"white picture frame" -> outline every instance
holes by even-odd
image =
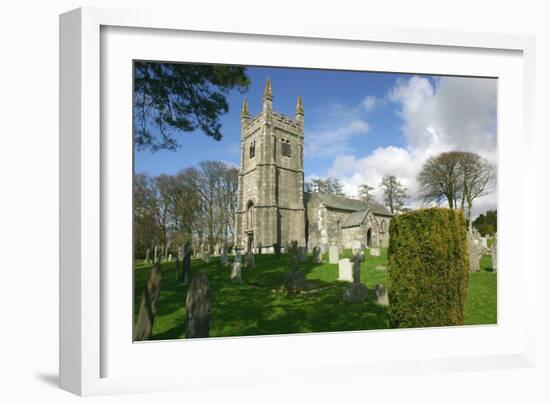
[[[81,8],[60,16],[60,383],[62,388],[80,395],[145,392],[231,385],[245,386],[270,382],[290,382],[298,375],[303,379],[326,380],[383,373],[390,374],[528,367],[535,363],[535,321],[529,314],[521,316],[519,312],[535,312],[535,291],[512,303],[507,299],[512,293],[507,268],[518,263],[511,247],[526,251],[527,233],[535,233],[534,193],[514,197],[506,183],[519,177],[526,187],[533,186],[535,166],[533,117],[535,84],[534,39],[528,36],[374,27],[309,20],[283,26],[270,20],[201,18],[167,11]],[[420,52],[430,61],[437,52],[444,55],[432,74],[466,74],[506,77],[499,89],[499,230],[499,302],[499,326],[376,332],[350,332],[339,334],[233,338],[182,342],[133,343],[111,336],[118,331],[112,319],[115,304],[125,304],[109,297],[113,287],[106,280],[119,281],[106,271],[111,258],[104,230],[111,225],[105,212],[111,208],[113,167],[109,162],[109,147],[125,147],[104,136],[111,130],[103,96],[111,91],[128,96],[110,80],[107,84],[102,74],[115,74],[120,62],[110,64],[101,58],[117,56],[103,49],[123,44],[122,39],[140,33],[145,37],[154,34],[157,41],[166,41],[151,54],[159,57],[180,34],[192,33],[194,38],[211,37],[213,41],[248,40],[259,46],[286,46],[290,43],[314,53],[313,44],[336,51],[352,48],[362,53],[362,46],[395,50],[394,59],[405,52]],[[535,254],[525,254],[520,264],[518,287],[529,287],[527,279],[536,277]],[[131,373],[133,354],[143,363],[154,365],[156,375]],[[378,350],[345,358],[366,341],[377,340]],[[252,64],[274,63],[260,50],[242,61]],[[143,58],[149,45],[143,45],[143,53],[132,55],[132,46],[117,49],[122,58]],[[384,345],[401,345],[404,341],[419,348],[414,355],[403,349],[384,350]],[[315,354],[318,345],[340,347],[339,354]],[[515,201],[520,203],[516,217],[507,217],[505,213]],[[412,65],[406,72],[427,72],[420,61]],[[203,56],[211,61],[229,62],[227,55]],[[168,360],[186,350],[186,365],[178,364],[178,359]],[[106,363],[119,360],[130,363],[114,370]],[[130,115],[115,119],[126,131]],[[520,242],[515,243],[507,228],[516,228]],[[487,66],[475,65],[476,57],[487,56]],[[293,359],[279,360],[281,351],[289,351]],[[302,59],[300,67],[322,67]],[[350,66],[351,60],[344,57],[337,67]],[[502,99],[502,92],[518,96],[513,100]],[[456,60],[470,60],[464,55],[472,53],[471,61],[457,65]],[[106,43],[104,33],[114,33],[114,39]],[[516,160],[510,159],[512,149],[520,155]],[[511,128],[522,134],[511,139]],[[502,63],[488,60],[503,56]],[[123,223],[113,230],[126,231]],[[501,71],[503,76],[490,72]]]

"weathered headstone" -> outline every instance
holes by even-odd
[[[479,248],[475,245],[474,238],[473,234],[469,231],[467,231],[467,243],[469,259],[470,269],[471,272],[480,272],[480,266],[479,261],[480,259]]]
[[[345,288],[343,296],[344,301],[349,302],[360,302],[364,301],[367,297],[367,287],[360,282],[360,265],[363,260],[363,257],[360,252],[358,252],[350,259],[353,264],[352,273],[352,284],[350,284]]]
[[[374,292],[376,300],[377,303],[384,306],[388,306],[389,305],[389,301],[387,292],[386,288],[382,285],[375,285]]]
[[[296,293],[302,291],[306,286],[304,273],[298,270],[299,250],[298,251],[297,241],[292,241],[291,245],[289,248],[289,252],[291,255],[291,268],[290,272],[286,273],[285,276],[283,288],[288,292],[292,292]]]
[[[202,256],[202,260],[206,263],[210,263],[210,255],[209,251],[205,251]]]
[[[303,262],[307,261],[307,250],[305,247],[301,246],[299,247],[298,248],[299,261],[301,262]]]
[[[182,271],[180,281],[183,280],[184,284],[188,284],[190,275],[191,259],[192,249],[190,243],[186,243],[184,246],[183,251],[184,256],[183,258],[182,267]]]
[[[193,278],[189,287],[186,298],[186,311],[187,315],[186,326],[186,338],[200,338],[209,337],[210,322],[211,292],[207,276],[204,272],[198,271]]]
[[[380,256],[380,248],[369,248],[370,255],[373,256]]]
[[[312,254],[313,256],[313,261],[315,264],[319,264],[322,263],[322,256],[320,247],[316,246],[314,247],[313,248]]]
[[[338,280],[343,281],[347,281],[352,282],[353,280],[353,274],[352,265],[350,259],[346,258],[343,258],[338,261],[339,272],[339,276]]]
[[[496,272],[497,270],[498,265],[497,262],[498,253],[497,248],[497,239],[496,234],[494,240],[494,241],[491,247],[492,267],[493,271]]]
[[[221,254],[221,261],[223,265],[228,265],[229,263],[227,251],[227,247],[225,245],[222,249]]]
[[[231,280],[236,282],[240,282],[242,281],[241,274],[241,264],[242,266],[241,260],[241,256],[240,252],[236,252],[235,259],[232,265],[231,276],[230,275]]]
[[[361,249],[361,242],[358,240],[353,240],[351,244],[352,254],[354,255],[360,251]]]
[[[150,250],[148,247],[146,251],[145,263],[148,264],[150,259]]]
[[[172,258],[172,254],[170,253],[168,256],[168,262],[171,262]]]
[[[145,285],[144,290],[136,323],[134,327],[133,334],[134,341],[141,341],[151,339],[153,325],[157,309],[157,304],[160,293],[162,276],[160,267],[158,264],[154,264],[152,268],[148,279]]]
[[[255,268],[255,256],[253,252],[249,250],[246,254],[245,257],[245,267],[250,268]]]
[[[329,263],[334,264],[338,264],[339,262],[339,251],[337,246],[333,245],[332,244],[329,248]]]

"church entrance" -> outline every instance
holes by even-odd
[[[370,227],[367,232],[367,247],[372,247],[372,230]]]
[[[252,251],[253,250],[254,242],[254,234],[253,232],[249,232],[247,236],[247,249],[248,251]]]

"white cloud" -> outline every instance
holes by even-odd
[[[332,102],[323,110],[319,112],[323,117],[317,125],[312,128],[308,128],[305,137],[305,154],[306,158],[315,157],[334,157],[338,155],[351,152],[350,140],[358,136],[367,135],[370,128],[369,124],[365,118],[363,109],[356,106],[350,107],[337,102]]]
[[[362,105],[367,112],[369,112],[373,110],[378,104],[379,103],[379,99],[375,96],[369,95],[364,98],[362,102]]]
[[[339,177],[343,184],[345,192],[352,196],[356,194],[358,185],[365,183],[376,188],[375,197],[380,200],[382,195],[379,186],[382,177],[389,174],[396,175],[409,190],[410,199],[409,204],[413,207],[419,206],[416,176],[425,160],[430,156],[449,150],[461,150],[475,152],[495,163],[497,159],[496,148],[496,81],[487,79],[444,77],[431,80],[422,77],[414,76],[407,80],[399,79],[387,95],[387,100],[396,106],[396,112],[402,120],[401,128],[406,144],[404,148],[392,146],[379,148],[367,155],[357,158],[348,153],[337,155],[327,175]],[[493,193],[478,199],[474,204],[474,216],[491,208],[496,208],[496,194]]]

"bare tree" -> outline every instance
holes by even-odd
[[[391,213],[394,214],[398,212],[403,208],[404,202],[407,197],[406,191],[407,190],[394,175],[387,175],[382,178],[381,185],[383,189],[383,194],[384,204],[389,208]]]
[[[462,191],[462,185],[460,169],[460,160],[461,152],[454,151],[452,152],[446,152],[429,158],[423,165],[417,179],[421,187],[421,197],[426,202],[435,202],[439,204],[446,200],[450,209],[454,209],[457,207],[456,203],[459,198]]]
[[[359,186],[359,199],[368,202],[373,200],[373,197],[372,192],[374,189],[374,187],[372,187],[366,184],[362,184],[360,185]]]

